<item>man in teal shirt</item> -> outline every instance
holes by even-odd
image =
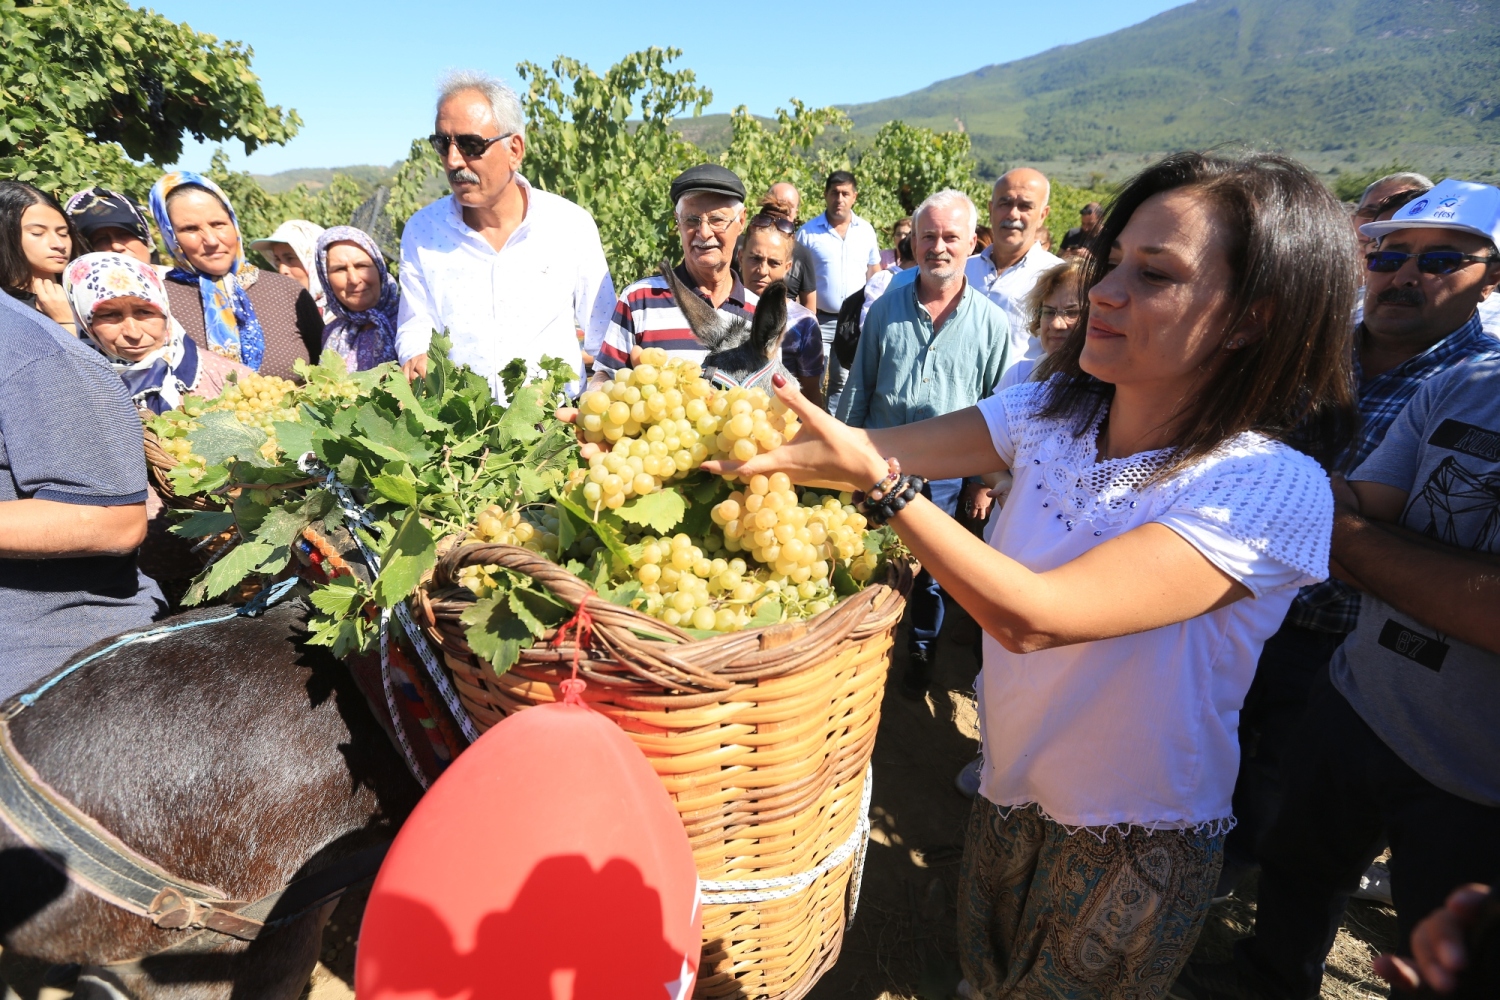
[[[857,352],[838,406],[837,417],[851,426],[873,428],[901,426],[972,406],[991,393],[1008,364],[1009,328],[1004,312],[965,282],[965,263],[974,249],[978,210],[964,193],[947,189],[930,196],[915,212],[912,241],[919,268],[915,279],[893,286],[872,306],[864,322]],[[910,599],[909,660],[902,688],[910,697],[921,697],[929,683],[931,657],[943,620],[942,590],[925,570],[918,576]],[[932,481],[925,492],[933,502],[954,516],[964,481],[953,479]]]

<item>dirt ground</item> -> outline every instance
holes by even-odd
[[[949,1000],[960,977],[955,942],[955,901],[964,827],[970,804],[953,786],[953,777],[979,750],[972,686],[978,667],[969,646],[976,628],[961,610],[949,614],[934,665],[934,681],[927,699],[920,702],[903,698],[894,682],[887,689],[874,755],[871,839],[856,920],[847,932],[840,960],[808,996],[812,1000]],[[1390,994],[1370,968],[1373,955],[1394,946],[1394,912],[1355,900],[1330,956],[1322,995],[1325,1000],[1365,1000]],[[364,896],[358,893],[341,903],[325,931],[323,956],[304,1000],[345,1000],[352,997],[354,947]],[[1226,958],[1234,940],[1249,933],[1254,914],[1253,887],[1215,908],[1195,954],[1214,960]],[[904,665],[904,639],[898,639],[893,682]]]
[[[955,900],[964,826],[970,803],[953,788],[953,775],[978,752],[978,735],[971,687],[978,668],[969,646],[975,633],[973,623],[960,611],[950,614],[936,658],[932,691],[923,702],[903,698],[894,682],[887,689],[874,756],[873,825],[857,919],[848,930],[839,962],[812,991],[808,1000],[949,1000],[960,977],[955,944]],[[1358,900],[1351,905],[1329,960],[1322,996],[1326,1000],[1362,1000],[1390,995],[1371,969],[1373,955],[1394,946],[1395,913]],[[321,958],[303,1000],[349,1000],[353,997],[354,957],[365,892],[356,890],[340,903],[326,928]],[[1254,917],[1253,887],[1214,909],[1195,954],[1213,960],[1225,959],[1234,940],[1248,933]],[[67,991],[20,986],[4,993],[4,1000],[66,1000]],[[904,665],[904,639],[898,639],[893,682]],[[11,974],[19,967],[0,956],[0,974]]]

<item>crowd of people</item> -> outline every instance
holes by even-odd
[[[160,413],[252,372],[294,379],[296,362],[336,353],[353,370],[395,361],[412,378],[425,373],[434,333],[447,335],[453,359],[493,378],[512,358],[570,360],[582,385],[628,367],[645,347],[695,361],[706,355],[675,297],[687,289],[731,321],[748,319],[773,283],[787,289],[786,329],[765,360],[805,429],[792,443],[727,471],[788,473],[795,482],[844,484],[893,525],[922,566],[910,600],[902,692],[925,695],[949,600],[983,627],[978,694],[983,754],[956,778],[972,798],[957,922],[966,997],[1314,998],[1345,904],[1385,849],[1402,940],[1432,911],[1412,960],[1381,965],[1396,982],[1448,987],[1460,961],[1431,942],[1472,915],[1479,890],[1500,875],[1500,413],[1500,188],[1403,172],[1375,181],[1350,208],[1292,159],[1175,154],[1141,172],[1106,205],[1091,202],[1051,253],[1049,179],[1021,166],[994,182],[986,215],[962,191],[936,191],[885,234],[859,215],[858,177],[841,169],[824,179],[822,211],[802,222],[802,191],[780,182],[754,200],[733,171],[705,163],[677,176],[669,195],[683,255],[666,274],[611,276],[595,222],[584,209],[525,180],[526,123],[516,94],[486,74],[458,72],[442,82],[431,141],[452,191],[408,220],[396,258],[361,229],[291,220],[247,245],[229,198],[206,176],[179,170],[157,180],[146,208],[101,187],[59,201],[20,180],[0,185],[0,606],[13,654],[0,667],[0,699],[21,690],[91,643],[166,614],[169,602],[136,560],[149,520],[138,411]],[[1257,925],[1226,966],[1187,963],[1210,904],[1259,871]],[[899,513],[879,499],[911,496]]]

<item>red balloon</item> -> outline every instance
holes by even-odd
[[[377,875],[363,918],[356,964],[356,992],[361,999],[556,1000],[687,1000],[695,980],[702,942],[695,863],[680,818],[647,759],[610,720],[573,699],[512,714],[483,735],[434,783],[404,825]]]

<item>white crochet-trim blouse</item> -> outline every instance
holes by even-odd
[[[998,455],[1011,469],[1015,482],[989,541],[994,548],[1039,573],[1067,563],[1093,547],[1152,521],[1173,529],[1220,569],[1245,586],[1253,596],[1193,619],[1145,632],[1023,654],[1011,653],[987,635],[979,687],[984,753],[981,792],[1000,807],[1032,805],[1066,827],[1227,828],[1232,825],[1231,797],[1238,768],[1237,720],[1263,644],[1278,628],[1298,587],[1327,577],[1333,503],[1329,480],[1314,460],[1258,433],[1239,434],[1187,469],[1146,485],[1167,454],[1151,451],[1116,460],[1096,461],[1100,417],[1078,435],[1063,421],[1038,416],[1046,385],[1024,382],[978,403]]]

